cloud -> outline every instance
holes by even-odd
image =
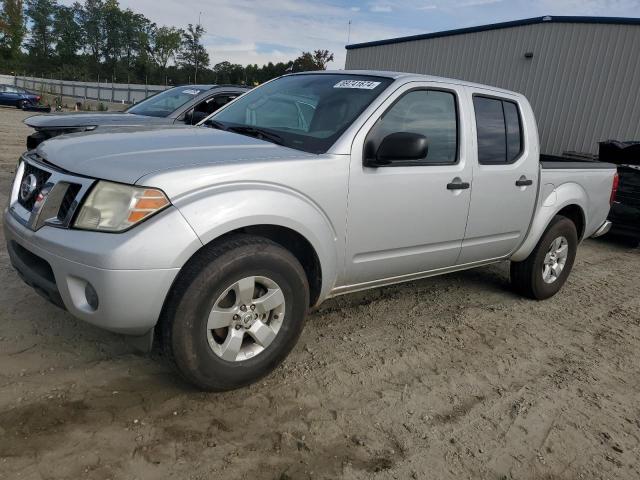
[[[429,10],[433,10],[439,8],[435,5],[423,5],[425,6],[420,6],[416,7],[418,11],[419,10],[423,10],[424,11]]]
[[[391,6],[387,5],[374,5],[370,7],[370,11],[376,13],[389,13],[393,10]]]
[[[504,1],[502,0],[471,0],[464,2],[457,5],[459,7],[471,7],[488,5],[498,3]]]
[[[544,7],[547,13],[557,15],[609,15],[632,16],[638,16],[630,12],[640,12],[640,1],[636,0],[541,0],[540,5]]]

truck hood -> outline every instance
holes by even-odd
[[[112,130],[107,133],[94,132],[65,135],[47,140],[38,147],[36,153],[46,161],[69,172],[95,178],[133,184],[145,175],[171,169],[195,167],[212,164],[245,163],[297,158],[314,155],[238,134],[205,127],[169,127],[167,128],[150,128],[118,130]]]
[[[23,122],[27,125],[38,130],[91,126],[132,126],[152,124],[163,124],[172,123],[173,119],[158,117],[154,117],[118,112],[105,112],[101,113],[68,113],[37,115],[26,118]]]

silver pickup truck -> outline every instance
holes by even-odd
[[[533,300],[552,297],[568,279],[580,240],[605,233],[616,169],[613,165],[576,162],[540,162],[536,124],[530,105],[521,94],[461,81],[402,73],[347,71],[287,75],[262,85],[221,108],[199,127],[74,134],[51,139],[21,157],[3,223],[10,259],[21,277],[40,293],[78,318],[112,331],[130,335],[149,345],[154,335],[185,378],[204,390],[226,390],[252,383],[279,365],[297,341],[309,309],[336,295],[509,260],[514,289]]]

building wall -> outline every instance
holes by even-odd
[[[543,153],[559,154],[566,150],[597,153],[597,142],[612,138],[620,140],[640,140],[640,25],[558,23],[550,22],[398,43],[352,49],[347,50],[346,69],[374,69],[420,73],[456,78],[505,88],[526,94],[537,116]],[[533,58],[525,59],[524,52],[533,52]]]

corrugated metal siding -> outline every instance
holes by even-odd
[[[640,25],[626,25],[555,23],[542,23],[452,36],[352,49],[347,51],[346,69],[373,69],[421,73],[461,79],[505,88],[526,94],[533,107],[538,121],[543,152],[557,154],[567,150],[597,153],[597,142],[612,138],[623,140],[640,140]],[[532,60],[524,57],[525,52],[533,52]]]

